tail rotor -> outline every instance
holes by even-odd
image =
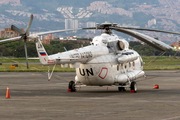
[[[12,30],[20,34],[21,38],[20,39],[24,40],[24,44],[25,54],[26,60],[27,70],[29,68],[28,61],[27,49],[26,42],[28,38],[29,32],[29,30],[31,26],[33,19],[33,14],[31,14],[28,25],[27,26],[26,32],[24,33],[18,28],[17,27],[13,25],[11,26],[11,30]]]

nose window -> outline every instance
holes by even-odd
[[[102,43],[107,44],[107,40],[106,39],[102,39]]]

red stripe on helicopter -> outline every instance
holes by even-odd
[[[53,58],[52,60],[48,60],[47,64],[48,63],[55,63],[56,62]]]

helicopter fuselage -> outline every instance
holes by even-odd
[[[117,61],[118,57],[122,55],[121,54],[117,55],[111,54],[107,55],[105,55],[98,57],[97,57],[91,60],[85,64],[80,64],[80,68],[76,68],[76,74],[77,76],[75,78],[76,82],[80,82],[86,85],[94,85],[101,86],[106,85],[121,84],[126,84],[128,81],[129,73],[132,74],[134,73],[134,80],[139,76],[143,76],[144,74],[143,70],[142,61],[141,57],[139,56],[136,60],[125,63],[122,64]],[[135,51],[133,50],[129,50],[125,52],[132,52],[135,54],[139,54]],[[120,78],[120,79],[118,78],[119,76]]]

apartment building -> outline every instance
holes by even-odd
[[[18,37],[19,35],[19,33],[12,31],[11,28],[4,28],[4,30],[1,30],[0,33],[0,38],[7,38]],[[20,29],[23,33],[24,33],[24,29]]]

